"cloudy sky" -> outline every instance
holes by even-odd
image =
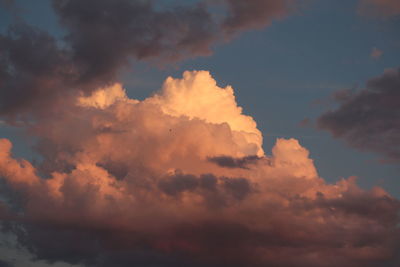
[[[14,0],[0,0],[0,266],[362,266],[399,266],[400,260],[396,253],[400,248],[400,181],[400,2],[396,0],[153,0]]]

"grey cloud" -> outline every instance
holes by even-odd
[[[232,199],[240,201],[246,198],[252,191],[252,185],[247,179],[243,178],[216,177],[212,174],[205,174],[198,176],[178,172],[161,180],[158,184],[159,189],[166,194],[172,196],[177,197],[184,192],[195,192],[203,196],[205,201],[210,208],[217,208],[228,204]]]
[[[187,175],[178,173],[178,174],[172,176],[160,181],[159,184],[159,188],[165,193],[172,196],[175,196],[185,191],[192,191],[196,189],[199,185],[199,183],[197,177],[193,175]]]
[[[117,70],[122,67],[127,65],[130,57],[141,59],[160,57],[166,60],[177,60],[182,57],[206,54],[210,52],[209,45],[217,38],[215,26],[211,16],[203,5],[199,5],[184,7],[178,7],[161,11],[156,10],[150,1],[137,1],[119,0],[115,1],[103,0],[78,1],[74,0],[64,1],[54,0],[53,4],[56,12],[59,16],[61,24],[67,28],[69,32],[66,37],[66,41],[72,46],[72,58],[80,68],[82,81],[89,81],[94,79],[107,81],[114,78]]]
[[[240,200],[244,199],[251,191],[251,186],[248,180],[244,178],[225,178],[223,179],[225,188],[237,199]]]
[[[350,145],[362,151],[370,151],[378,153],[384,156],[384,161],[398,163],[400,160],[400,68],[387,70],[380,76],[369,80],[366,85],[366,88],[356,93],[352,93],[346,92],[346,97],[341,99],[340,104],[338,108],[327,112],[318,118],[317,124],[319,128],[331,132],[334,137],[343,139]]]
[[[222,167],[231,168],[237,168],[248,169],[250,164],[255,164],[258,160],[262,159],[257,156],[247,156],[240,158],[235,158],[228,156],[217,156],[219,157],[214,157],[208,158],[209,161],[218,165]]]
[[[56,95],[62,94],[66,94],[69,86],[73,85],[75,78],[74,69],[69,60],[67,51],[59,48],[56,41],[53,37],[42,31],[23,24],[19,24],[10,28],[6,35],[0,35],[0,114],[13,113],[17,111],[29,111],[54,104],[50,100],[55,98]]]
[[[368,16],[381,17],[385,17],[398,16],[400,13],[400,2],[397,0],[359,0],[358,9],[358,13],[364,15]]]
[[[67,95],[82,91],[87,93],[99,87],[115,82],[118,72],[129,66],[130,60],[149,60],[158,64],[211,54],[213,46],[228,40],[233,36],[243,31],[267,26],[273,19],[289,12],[289,6],[286,0],[256,0],[242,1],[230,0],[222,1],[224,9],[222,18],[214,15],[210,7],[214,3],[206,1],[190,5],[177,5],[166,8],[157,8],[153,1],[127,0],[89,0],[85,1],[71,0],[53,0],[52,3],[61,24],[67,31],[64,41],[62,45],[50,35],[40,30],[25,25],[11,28],[8,34],[0,35],[0,115],[34,114],[41,110],[49,111],[58,106],[56,102],[64,101]]]
[[[0,261],[0,267],[13,267],[13,265],[11,263],[1,260]]]

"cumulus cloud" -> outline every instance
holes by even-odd
[[[184,72],[183,78],[168,78],[158,93],[142,101],[128,99],[121,84],[101,88],[89,95],[77,95],[74,102],[66,103],[64,112],[50,114],[36,121],[29,130],[39,138],[38,148],[44,160],[38,165],[13,157],[11,152],[12,144],[8,139],[0,139],[0,175],[10,194],[3,204],[11,213],[7,218],[8,229],[18,237],[19,242],[39,259],[51,262],[61,261],[89,266],[373,266],[398,262],[395,257],[399,247],[398,215],[400,203],[378,186],[366,191],[357,186],[355,178],[344,179],[332,185],[327,183],[319,176],[308,151],[294,139],[278,139],[269,156],[261,149],[262,137],[253,119],[243,113],[236,103],[232,87],[220,88],[207,71]]]
[[[237,156],[252,155],[262,156],[264,153],[262,149],[262,137],[261,132],[257,129],[256,124],[252,117],[248,116],[242,114],[242,108],[237,106],[234,94],[232,87],[221,88],[217,86],[216,82],[208,72],[185,72],[182,79],[178,79],[168,78],[165,82],[162,91],[162,93],[147,101],[154,102],[161,107],[164,113],[174,116],[187,116],[190,118],[198,118],[210,123],[217,124],[227,123],[233,131],[233,138],[237,144],[240,144],[245,152]]]
[[[0,115],[8,115],[15,116],[23,114],[32,115],[42,110],[49,111],[59,106],[58,102],[74,98],[76,94],[83,92],[87,94],[100,87],[108,86],[115,83],[117,75],[121,69],[127,67],[132,60],[147,60],[157,64],[177,61],[198,56],[210,55],[214,45],[225,42],[244,31],[268,26],[272,20],[287,14],[294,5],[294,1],[290,6],[287,0],[275,0],[261,1],[257,0],[241,1],[226,0],[218,2],[222,9],[221,14],[214,13],[216,2],[208,1],[200,1],[191,4],[171,5],[161,6],[158,1],[138,0],[90,0],[86,1],[72,0],[53,0],[52,4],[61,24],[67,32],[63,41],[57,40],[45,32],[27,25],[11,26],[7,34],[0,34]]]
[[[42,160],[35,163],[13,157],[11,141],[0,138],[0,219],[3,233],[14,235],[19,246],[40,264],[59,262],[89,266],[370,266],[399,263],[395,252],[399,249],[399,202],[378,186],[367,191],[358,187],[354,176],[329,185],[319,176],[308,151],[295,139],[278,139],[269,156],[262,148],[263,139],[255,121],[238,107],[232,86],[221,88],[207,71],[188,71],[180,78],[168,77],[158,92],[142,101],[129,98],[116,78],[120,70],[134,60],[146,60],[157,63],[173,62],[194,56],[209,55],[214,45],[231,40],[243,31],[265,27],[288,14],[294,8],[295,0],[197,1],[193,4],[161,6],[160,2],[143,0],[53,0],[52,4],[66,35],[62,42],[42,30],[23,24],[11,26],[8,32],[0,35],[0,114],[9,121],[13,119],[28,119],[27,130],[37,141],[35,148]],[[388,90],[391,99],[397,73],[392,71],[370,83],[383,97]],[[343,103],[357,99],[359,95],[345,95]],[[387,140],[396,140],[389,130]],[[0,261],[0,266],[14,264]]]
[[[377,152],[383,156],[385,161],[396,163],[400,162],[400,107],[398,103],[400,102],[400,68],[395,69],[388,69],[382,75],[369,80],[366,84],[366,88],[357,92],[346,91],[346,96],[340,99],[338,108],[327,112],[318,118],[318,127],[331,132],[335,137],[343,139],[350,145],[361,150]]]
[[[397,0],[360,0],[358,9],[359,13],[366,15],[379,16],[396,16],[400,14],[400,2]]]

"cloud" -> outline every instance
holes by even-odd
[[[400,2],[396,0],[360,0],[358,8],[358,12],[364,15],[381,16],[385,17],[388,16],[396,16],[400,14]]]
[[[376,152],[382,155],[386,161],[396,163],[400,161],[400,112],[398,104],[400,100],[400,68],[396,69],[388,69],[380,76],[370,79],[366,84],[366,88],[358,92],[353,93],[347,92],[346,97],[341,100],[338,108],[327,112],[318,118],[318,127],[332,133],[334,137],[343,139],[350,145],[360,150]]]
[[[281,18],[287,14],[289,10],[293,9],[295,5],[295,1],[289,0],[278,1],[270,0],[252,0],[248,1],[234,0],[224,0],[227,4],[229,9],[229,13],[223,22],[223,26],[226,31],[231,33],[240,30],[244,30],[254,28],[260,28],[271,24],[273,19]]]
[[[110,80],[119,68],[128,64],[129,57],[141,59],[154,58],[163,58],[167,60],[177,60],[183,57],[191,57],[199,55],[206,55],[211,53],[210,47],[217,38],[217,26],[207,9],[205,5],[181,6],[174,7],[169,10],[157,10],[150,1],[129,1],[125,0],[111,1],[104,0],[98,1],[78,1],[74,0],[64,1],[53,0],[53,5],[62,25],[68,28],[67,41],[72,47],[73,58],[81,68],[82,80],[90,80],[97,79]]]
[[[398,228],[400,203],[381,188],[375,187],[367,191],[358,187],[355,178],[344,179],[334,184],[328,184],[319,176],[308,151],[294,139],[278,139],[269,156],[261,149],[262,137],[254,121],[238,107],[231,87],[220,88],[207,71],[184,72],[183,78],[168,78],[159,92],[142,101],[127,98],[121,84],[102,87],[89,95],[77,95],[74,102],[68,102],[63,112],[50,114],[37,120],[29,130],[40,140],[37,146],[44,162],[34,165],[26,160],[13,158],[11,151],[12,143],[6,139],[0,139],[0,174],[8,192],[13,192],[3,203],[13,214],[7,221],[8,231],[16,235],[20,244],[34,254],[36,259],[51,262],[61,261],[88,266],[302,266],[373,266],[399,262],[395,255],[399,248],[400,233]],[[228,168],[221,156],[233,161],[239,168]],[[249,163],[244,159],[257,159]]]
[[[374,47],[371,52],[370,56],[371,58],[376,60],[380,58],[383,54],[383,51]]]
[[[0,213],[2,232],[14,235],[19,246],[33,255],[38,264],[61,262],[91,266],[371,266],[398,263],[399,236],[399,202],[378,186],[367,191],[358,187],[354,176],[329,185],[319,176],[308,151],[295,139],[277,139],[270,156],[264,153],[262,135],[252,117],[245,114],[236,101],[233,87],[220,88],[208,71],[186,71],[181,78],[167,78],[160,91],[142,101],[128,98],[116,76],[134,60],[145,60],[158,64],[173,62],[197,56],[209,55],[215,45],[228,41],[244,31],[262,28],[290,13],[295,7],[295,1],[280,0],[218,1],[198,1],[194,4],[162,6],[153,1],[53,0],[52,5],[67,35],[61,42],[40,29],[22,24],[12,26],[7,33],[0,35],[0,114],[9,120],[28,119],[27,130],[37,141],[35,148],[42,160],[35,163],[13,157],[11,141],[0,138]],[[397,74],[393,71],[386,74],[371,84],[388,91]],[[341,101],[350,101],[358,96],[346,95]]]
[[[67,95],[69,87],[75,83],[76,75],[74,68],[68,57],[68,52],[59,48],[55,39],[46,33],[37,29],[21,24],[9,28],[7,35],[0,35],[0,112],[2,115],[7,114],[14,114],[17,112],[25,112],[40,109],[44,106],[50,108],[55,106],[56,103],[51,100],[58,99],[58,95]]]
[[[222,11],[220,15],[214,13],[215,4],[210,1],[201,1],[195,4],[158,6],[155,1],[139,0],[90,0],[86,1],[72,0],[53,0],[52,4],[61,24],[67,32],[63,40],[57,40],[44,31],[25,25],[11,26],[8,33],[0,35],[0,115],[15,117],[21,115],[34,116],[41,112],[55,112],[60,102],[72,100],[79,93],[89,94],[95,89],[116,83],[117,74],[135,60],[145,60],[158,64],[163,64],[200,56],[210,55],[214,46],[227,41],[244,31],[268,26],[272,20],[288,13],[293,6],[288,4],[286,0],[274,0],[264,1],[254,0],[242,2],[229,0],[221,1]]]
[[[248,168],[248,165],[253,164],[255,164],[257,161],[263,159],[256,156],[248,156],[240,158],[234,158],[226,156],[219,156],[215,157],[209,158],[209,161],[215,163],[220,166],[222,167],[233,168],[241,168],[245,169]]]

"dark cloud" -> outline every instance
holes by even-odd
[[[243,31],[268,25],[275,18],[287,13],[289,8],[284,0],[258,1],[260,0],[242,1],[227,0],[223,2],[225,18],[220,18],[211,12],[209,6],[211,2],[205,1],[190,5],[179,5],[163,8],[156,6],[153,1],[142,0],[90,0],[86,1],[72,0],[53,0],[52,3],[61,24],[68,31],[62,44],[43,31],[27,26],[12,27],[8,34],[0,35],[0,115],[24,113],[57,107],[58,101],[69,93],[79,91],[88,92],[115,81],[118,73],[121,69],[128,66],[131,60],[148,60],[159,63],[173,62],[187,58],[211,54],[213,45],[228,40],[232,36]]]
[[[222,167],[231,168],[239,168],[246,169],[250,168],[248,167],[249,165],[257,163],[257,161],[261,159],[260,157],[256,156],[247,156],[240,158],[235,158],[227,156],[219,156],[217,157],[212,157],[208,159],[209,161],[214,163]]]
[[[381,223],[389,225],[394,224],[399,218],[399,214],[396,214],[396,210],[400,208],[398,201],[390,197],[386,196],[379,196],[372,198],[367,194],[355,194],[350,192],[346,192],[343,198],[329,199],[325,198],[321,193],[316,201],[316,206],[325,209],[329,209],[333,212],[341,212],[345,214],[352,214],[362,216],[366,218],[370,217],[372,219],[376,216],[380,217]]]
[[[162,180],[158,184],[159,189],[166,194],[170,196],[178,197],[185,192],[194,192],[194,191],[203,197],[205,203],[211,208],[219,208],[233,203],[236,201],[240,201],[244,199],[252,192],[251,184],[246,178],[239,178],[217,177],[212,174],[206,174],[198,176],[193,175],[177,172],[177,173]]]
[[[225,187],[236,199],[241,200],[245,198],[251,191],[251,187],[249,182],[247,179],[243,178],[224,178],[224,185]]]
[[[23,246],[34,252],[37,259],[52,262],[62,261],[74,264],[82,264],[89,266],[243,266],[328,266],[395,266],[399,262],[395,255],[399,247],[400,233],[397,227],[400,203],[392,198],[374,193],[349,189],[341,197],[327,198],[321,193],[314,199],[297,196],[287,196],[285,204],[265,202],[262,209],[247,210],[245,215],[238,213],[233,218],[224,212],[208,220],[198,221],[187,218],[181,223],[169,225],[160,220],[157,230],[138,231],[120,228],[110,228],[104,225],[94,224],[85,221],[73,222],[28,221],[10,226]],[[262,225],[253,223],[254,218],[263,219]],[[157,220],[157,214],[153,214],[152,219]]]
[[[11,263],[1,260],[0,261],[0,267],[13,267],[13,265]]]
[[[67,42],[71,45],[73,52],[72,58],[80,68],[82,81],[99,80],[107,81],[115,77],[115,72],[121,67],[128,64],[129,58],[145,59],[158,57],[167,60],[177,60],[183,57],[191,57],[210,53],[210,46],[217,37],[217,30],[214,21],[204,5],[199,5],[183,7],[177,7],[162,11],[156,10],[151,1],[133,1],[123,0],[111,1],[107,0],[93,1],[78,1],[74,0],[64,1],[54,0],[53,4],[63,26],[67,28],[69,32],[66,37]]]
[[[350,145],[360,150],[376,152],[384,156],[384,159],[389,162],[400,162],[400,68],[387,70],[380,76],[367,81],[366,88],[356,93],[345,92],[344,97],[340,97],[340,104],[338,108],[327,112],[317,119],[318,128],[330,131],[334,137],[343,139]]]
[[[0,114],[13,113],[17,111],[29,111],[51,105],[56,104],[50,100],[54,100],[59,94],[66,94],[69,87],[73,85],[76,76],[72,65],[69,59],[68,52],[59,48],[55,39],[46,33],[38,29],[22,24],[11,27],[6,35],[0,35]]]
[[[210,54],[214,44],[223,40],[221,33],[228,31],[236,34],[241,31],[266,26],[275,18],[288,12],[289,7],[287,0],[257,0],[243,1],[229,0],[223,1],[227,8],[225,20],[221,21],[214,16],[208,8],[209,2],[205,1],[190,5],[173,6],[163,10],[157,9],[151,1],[139,1],[119,0],[115,1],[103,0],[97,1],[93,0],[87,1],[67,0],[69,1],[54,0],[53,4],[62,24],[70,31],[66,39],[73,49],[73,56],[82,68],[82,79],[110,79],[120,67],[127,64],[129,57],[140,59],[149,59],[156,58],[169,61],[174,61],[184,58]]]

